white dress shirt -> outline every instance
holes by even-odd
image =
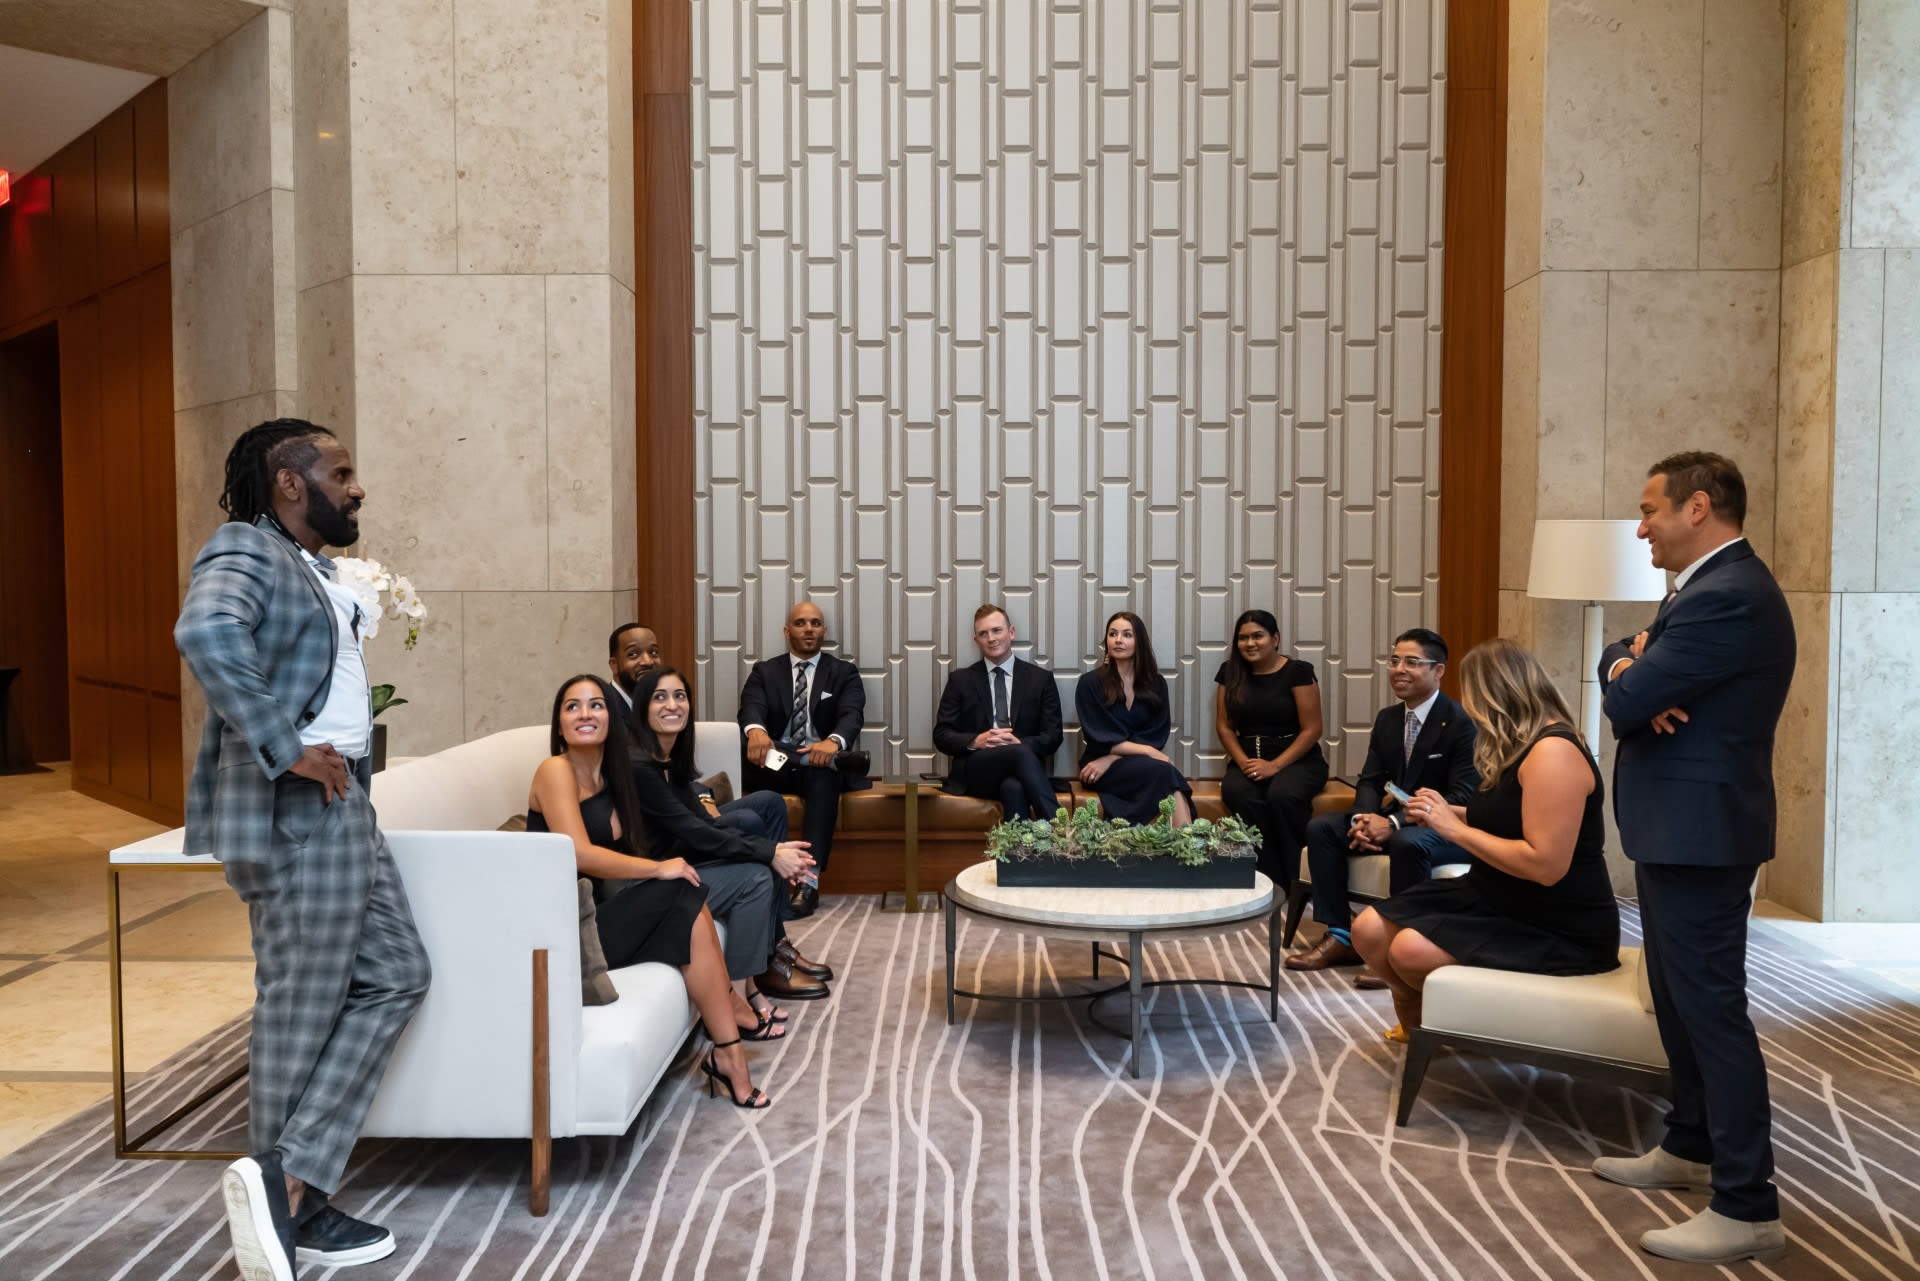
[[[301,548],[301,553],[333,607],[337,631],[334,669],[327,697],[316,718],[299,731],[303,747],[330,744],[343,756],[353,760],[366,756],[371,745],[370,689],[359,632],[365,616],[353,591],[320,572],[317,558]]]

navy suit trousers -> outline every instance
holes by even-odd
[[[1748,1009],[1745,947],[1755,867],[1641,863],[1635,863],[1647,970],[1662,1042],[1668,1052],[1674,1099],[1661,1147],[1685,1160],[1712,1164],[1712,1210],[1736,1221],[1764,1221],[1779,1218],[1778,1194],[1771,1180],[1774,1167],[1766,1067]]]

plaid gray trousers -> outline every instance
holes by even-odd
[[[255,962],[256,997],[250,1042],[249,1145],[256,1154],[279,1149],[286,1173],[329,1195],[337,1188],[394,1044],[427,991],[431,972],[394,862],[359,779],[350,780],[348,796],[326,804],[321,785],[288,772],[275,782],[273,843],[266,861],[226,861],[225,878],[248,905]]]

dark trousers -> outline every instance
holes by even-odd
[[[1668,1056],[1673,1085],[1673,1103],[1661,1147],[1680,1159],[1712,1164],[1712,1210],[1725,1217],[1749,1222],[1778,1219],[1766,1068],[1747,1006],[1746,944],[1754,868],[1635,863],[1645,951],[1644,958],[1662,1042]]]
[[[789,834],[786,804],[780,793],[760,790],[720,805],[719,825],[778,843],[787,842]],[[774,937],[776,941],[786,936],[786,921],[791,915],[786,883],[768,866],[767,873],[774,886]]]
[[[966,796],[999,801],[1004,818],[1033,816],[1043,820],[1051,818],[1060,807],[1043,763],[1030,746],[1022,743],[974,750],[966,756]]]
[[[1229,765],[1221,787],[1222,800],[1229,812],[1255,825],[1261,831],[1262,843],[1256,868],[1269,877],[1277,887],[1292,887],[1314,799],[1326,783],[1329,772],[1325,757],[1317,745],[1311,751],[1262,783],[1250,779],[1236,766]]]
[[[743,767],[745,792],[769,791],[802,797],[804,804],[801,838],[809,843],[810,851],[823,877],[828,864],[842,787],[842,775],[835,767],[816,767],[800,763],[802,757],[795,752],[781,770],[774,772],[747,762]]]
[[[1314,816],[1307,824],[1305,841],[1312,884],[1314,919],[1330,929],[1349,930],[1352,922],[1349,898],[1349,860],[1359,853],[1347,846],[1351,814]],[[1435,865],[1468,862],[1466,851],[1425,828],[1408,826],[1392,832],[1382,851],[1389,859],[1390,891],[1395,894],[1429,878]]]

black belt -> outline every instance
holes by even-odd
[[[1237,734],[1236,736],[1243,750],[1248,754],[1259,759],[1273,759],[1278,757],[1297,736],[1297,732],[1284,735],[1261,735]]]

